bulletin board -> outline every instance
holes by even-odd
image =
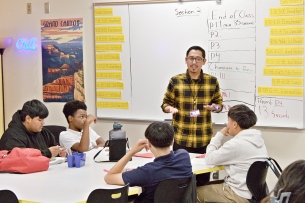
[[[187,67],[185,63],[186,49],[197,44],[205,49],[207,62],[203,68],[204,72],[217,77],[220,84],[224,107],[221,113],[213,113],[213,122],[217,124],[223,124],[227,122],[227,111],[236,104],[245,104],[255,111],[259,126],[304,128],[304,122],[304,29],[304,0],[225,0],[219,1],[157,1],[110,3],[94,3],[95,32],[96,86],[96,108],[98,118],[117,119],[146,120],[150,121],[171,119],[171,115],[163,113],[160,107],[170,78],[186,71]]]

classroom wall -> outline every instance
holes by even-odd
[[[95,73],[94,50],[94,38],[93,3],[99,3],[103,1],[99,0],[47,0],[50,4],[50,14],[44,14],[44,5],[45,1],[37,0],[30,0],[26,1],[20,0],[0,0],[0,36],[9,36],[13,38],[13,43],[19,38],[23,37],[28,38],[36,37],[39,45],[41,33],[40,32],[40,19],[46,19],[69,18],[84,18],[84,26],[83,37],[85,86],[86,102],[88,106],[88,113],[95,115]],[[13,44],[10,47],[5,50],[3,58],[4,66],[5,111],[6,126],[17,109],[21,108],[24,102],[35,98],[42,101],[42,80],[41,57],[41,51],[40,47],[35,51],[17,51]],[[283,168],[293,161],[299,159],[304,159],[305,149],[304,145],[305,141],[305,130],[278,128],[259,127],[257,129],[261,130],[268,149],[269,155],[277,160]],[[127,134],[129,139],[132,146],[138,138],[142,138],[145,130],[149,122],[119,120]],[[45,103],[48,108],[50,113],[49,117],[45,120],[46,124],[67,125],[66,121],[62,113],[63,103]],[[109,132],[112,128],[113,120],[97,120],[99,121],[91,126],[106,140]],[[276,181],[275,175],[269,170],[268,181],[269,186],[271,189]],[[32,14],[26,14],[26,3],[32,3]],[[214,125],[215,132],[223,127],[222,125]],[[182,47],[180,51],[185,52],[188,47]],[[221,173],[222,177],[225,174]],[[111,2],[111,0],[106,1]]]

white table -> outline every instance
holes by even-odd
[[[17,195],[18,199],[28,201],[19,201],[24,203],[29,201],[33,202],[54,203],[68,203],[85,202],[91,191],[98,188],[116,188],[121,186],[109,185],[104,182],[104,175],[107,173],[102,170],[106,169],[110,169],[116,162],[95,163],[93,160],[94,155],[100,150],[98,149],[94,149],[89,152],[86,152],[86,161],[85,166],[78,168],[68,168],[67,163],[64,163],[55,165],[51,165],[47,171],[28,174],[20,174],[0,173],[0,189],[10,189]],[[202,163],[195,163],[193,166],[193,172],[197,174],[209,172],[224,169],[221,167],[208,166]],[[133,157],[131,161],[126,166],[130,168],[135,168],[149,162],[153,161],[154,158],[143,158]],[[133,194],[137,194],[141,191],[139,187],[130,187],[129,191],[129,195]],[[97,159],[108,160],[107,152],[102,152]],[[190,154],[190,158],[194,158],[197,154]]]

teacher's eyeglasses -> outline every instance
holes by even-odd
[[[203,58],[198,57],[196,58],[192,57],[188,57],[186,58],[188,62],[193,62],[195,60],[197,62],[202,62],[203,60]]]

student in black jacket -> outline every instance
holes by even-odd
[[[66,153],[65,149],[60,149],[56,142],[53,134],[43,127],[44,123],[44,120],[49,114],[48,110],[44,104],[38,100],[33,100],[25,102],[21,110],[19,110],[13,115],[12,120],[9,124],[7,129],[2,136],[0,140],[0,150],[10,150],[15,147],[24,148],[33,148],[41,150],[42,155],[51,158],[59,155],[60,156],[65,157]]]

